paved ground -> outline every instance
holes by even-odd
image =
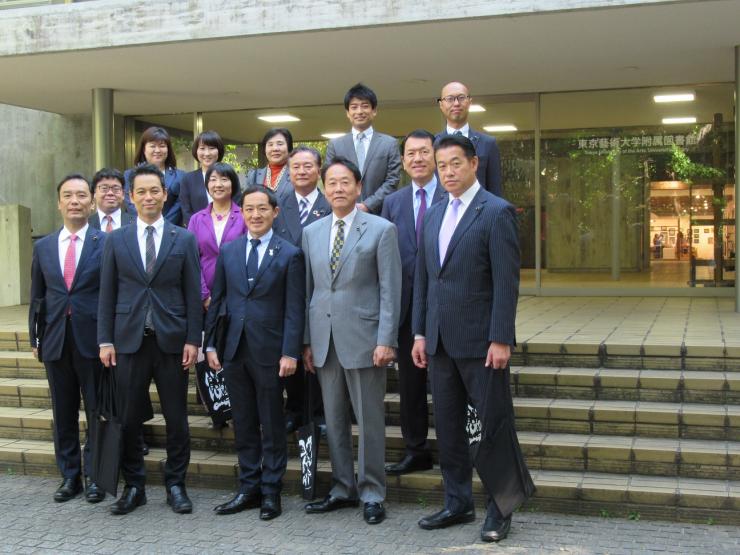
[[[196,507],[192,515],[174,515],[164,503],[164,489],[159,486],[149,488],[147,505],[124,517],[114,517],[107,512],[108,499],[100,505],[89,505],[80,498],[58,505],[50,499],[58,480],[5,474],[0,479],[0,552],[27,553],[164,553],[191,554],[232,552],[259,553],[475,553],[488,551],[506,553],[606,553],[610,554],[633,553],[740,553],[740,527],[682,524],[533,513],[516,514],[510,538],[498,546],[478,541],[480,518],[476,523],[433,532],[420,530],[415,521],[431,510],[417,505],[389,505],[387,519],[382,525],[370,527],[363,522],[360,510],[344,510],[328,515],[306,515],[301,509],[303,503],[298,497],[283,497],[284,513],[280,518],[267,523],[259,521],[257,511],[217,518],[211,511],[212,507],[228,498],[229,494],[221,490],[195,489],[189,491]]]

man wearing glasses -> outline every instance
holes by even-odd
[[[92,181],[92,185],[96,209],[94,213],[90,216],[88,222],[93,228],[106,232],[110,232],[123,226],[136,222],[136,216],[126,211],[123,191],[124,175],[116,169],[103,168],[96,173]]]
[[[499,197],[503,197],[502,184],[500,152],[495,138],[491,136],[472,129],[468,122],[468,117],[472,99],[467,86],[459,82],[450,82],[443,87],[438,103],[441,111],[446,119],[446,129],[437,135],[436,139],[450,135],[467,137],[473,143],[479,163],[476,175],[479,183],[485,189]]]

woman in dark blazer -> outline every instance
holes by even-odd
[[[246,179],[246,186],[264,186],[273,191],[279,199],[286,193],[293,190],[288,169],[288,156],[293,147],[293,139],[289,130],[285,128],[272,128],[266,132],[260,144],[260,155],[268,161],[266,166],[248,171]]]
[[[187,226],[193,214],[208,206],[212,200],[205,185],[205,176],[209,168],[214,164],[222,161],[225,149],[224,144],[219,134],[215,131],[203,131],[195,138],[191,151],[193,158],[199,163],[199,168],[186,174],[183,178],[180,193],[180,201],[184,226]]]
[[[208,185],[208,192],[213,201],[205,207],[191,216],[187,229],[196,236],[199,252],[201,267],[201,296],[205,310],[210,303],[211,290],[215,276],[215,267],[221,245],[225,244],[239,237],[247,232],[240,208],[234,201],[239,193],[239,179],[234,169],[228,164],[217,162],[210,167],[205,178]]]
[[[154,126],[146,129],[142,135],[138,145],[134,160],[136,166],[147,163],[156,166],[162,173],[164,177],[167,196],[163,209],[163,215],[166,220],[176,225],[182,225],[182,216],[179,199],[182,179],[185,174],[176,167],[176,156],[172,145],[170,136],[164,128]],[[136,210],[129,197],[133,167],[125,172],[124,197],[129,212],[136,214]]]

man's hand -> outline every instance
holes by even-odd
[[[32,352],[35,359],[38,360],[38,349],[34,347],[33,349],[32,347]]]
[[[485,366],[495,369],[504,369],[507,367],[511,354],[510,345],[493,342],[491,342],[487,354]]]
[[[369,210],[365,204],[363,203],[358,203],[356,206],[358,210],[365,212],[369,212]]]
[[[280,360],[279,367],[279,377],[287,377],[292,375],[296,372],[297,366],[297,360],[286,356],[282,356]]]
[[[101,346],[99,353],[99,357],[102,363],[106,367],[111,367],[116,366],[116,357],[115,348],[112,346]]]
[[[182,365],[184,370],[186,371],[196,362],[197,358],[198,347],[194,345],[189,344],[185,344],[183,350]]]
[[[311,373],[315,374],[315,367],[314,369],[312,350],[310,346],[306,345],[303,351],[303,360],[305,369]]]
[[[209,367],[215,371],[220,371],[222,368],[222,366],[215,351],[206,352],[206,357]]]
[[[420,338],[415,340],[412,349],[411,356],[412,354],[412,359],[415,365],[420,368],[427,368],[427,357],[425,349],[425,339]]]
[[[202,302],[204,311],[207,311],[210,305],[211,301],[211,297],[210,296]]]
[[[395,359],[395,350],[393,347],[378,345],[375,349],[373,355],[373,363],[375,367],[385,367]]]

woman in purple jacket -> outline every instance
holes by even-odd
[[[234,201],[239,193],[239,179],[234,169],[228,164],[219,162],[212,165],[208,170],[205,177],[205,181],[209,194],[213,200],[207,207],[193,214],[188,225],[188,230],[196,236],[200,254],[201,272],[201,295],[205,311],[210,303],[211,289],[214,280],[216,263],[221,245],[229,242],[239,237],[247,232],[240,208]]]

